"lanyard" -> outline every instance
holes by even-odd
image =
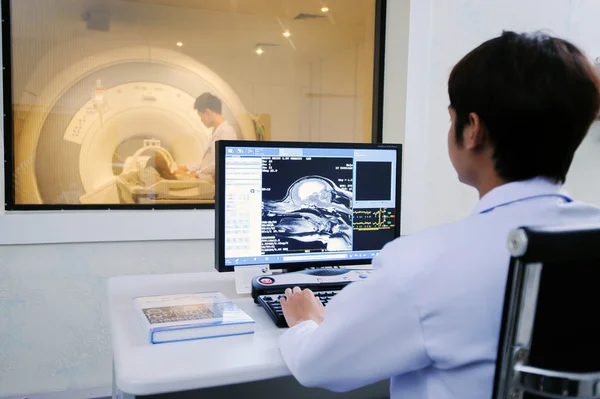
[[[515,200],[505,203],[497,205],[479,212],[481,214],[487,213],[492,211],[497,208],[507,206],[515,203],[522,202],[534,199],[546,197],[555,197],[563,199],[566,203],[570,203],[574,200],[565,195],[559,194],[544,194],[542,195],[537,195],[523,198]]]

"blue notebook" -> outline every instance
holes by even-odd
[[[236,305],[220,292],[184,294],[142,297],[134,298],[135,305],[140,314],[144,326],[152,344],[211,338],[254,333],[255,321]]]

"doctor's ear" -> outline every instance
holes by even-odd
[[[477,150],[481,148],[485,143],[485,128],[478,114],[473,112],[468,115],[468,123],[465,127],[463,133],[463,140],[465,148],[471,150]]]

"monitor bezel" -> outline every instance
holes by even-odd
[[[389,149],[396,149],[396,175],[397,179],[396,190],[396,222],[394,232],[394,239],[401,235],[401,200],[402,164],[403,148],[402,144],[388,143],[355,143],[319,142],[263,141],[220,140],[216,142],[215,160],[216,164],[215,171],[215,269],[219,272],[234,272],[235,266],[225,266],[225,249],[224,230],[220,227],[225,225],[224,199],[225,195],[225,186],[219,177],[225,175],[225,147],[268,147],[291,148],[314,148]],[[370,264],[373,259],[314,261],[271,264],[269,269],[278,270],[300,270],[313,267],[350,266],[355,265]],[[252,265],[239,266],[247,267]]]

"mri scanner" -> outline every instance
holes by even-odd
[[[178,165],[201,160],[212,133],[201,122],[193,107],[196,96],[209,91],[223,101],[223,116],[236,130],[240,139],[256,139],[252,120],[234,91],[214,72],[194,59],[175,51],[145,46],[108,50],[85,59],[73,60],[72,43],[70,48],[56,49],[44,58],[26,87],[20,102],[29,106],[19,131],[15,131],[15,204],[129,204],[152,203],[214,203],[214,182],[210,179],[159,179],[152,184],[141,178],[148,158],[160,154],[174,171]]]

